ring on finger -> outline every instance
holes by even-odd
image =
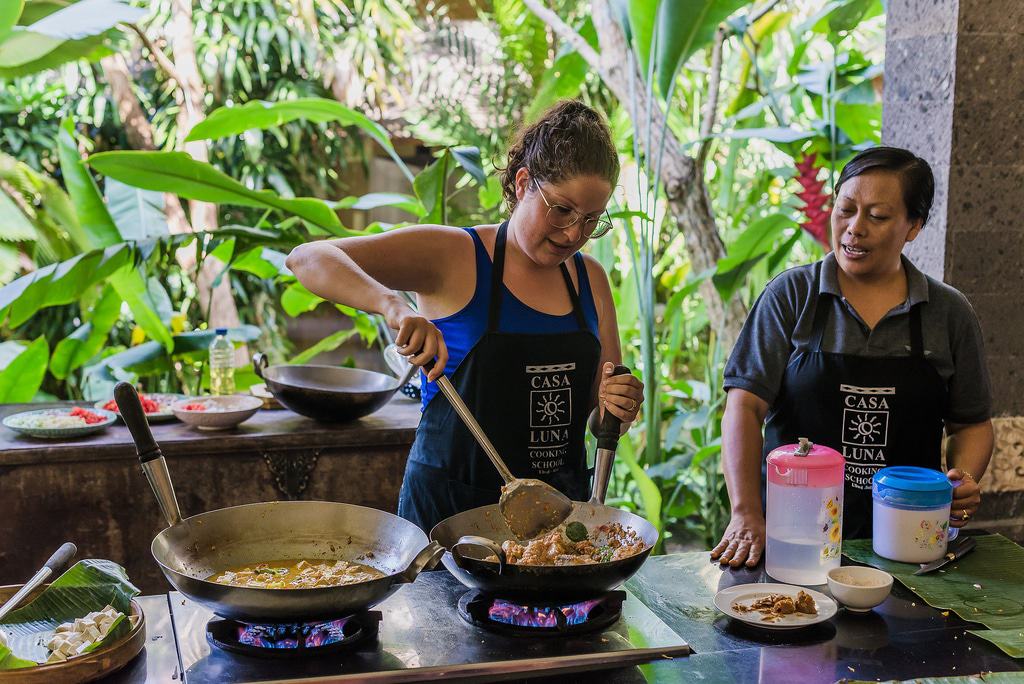
[[[629,409],[627,409],[631,412],[635,411],[637,407],[637,403],[635,399],[630,399],[631,403]]]
[[[962,513],[961,520],[962,520],[966,521],[970,519],[970,515],[966,509],[962,509]]]

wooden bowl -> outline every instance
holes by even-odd
[[[110,674],[122,668],[135,658],[142,650],[146,642],[145,617],[139,604],[132,599],[130,620],[133,624],[132,629],[118,641],[108,646],[63,662],[28,668],[9,670],[0,670],[0,683],[21,684],[77,684],[94,681]],[[20,589],[22,585],[0,586],[0,603],[9,598]],[[43,591],[45,584],[32,593],[23,605]]]

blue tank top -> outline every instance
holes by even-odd
[[[475,246],[476,282],[473,296],[468,304],[458,312],[432,321],[443,335],[449,354],[444,373],[451,377],[467,355],[487,330],[489,306],[492,260],[475,229],[465,228],[472,238]],[[498,330],[509,333],[546,334],[573,332],[580,329],[573,312],[561,316],[540,312],[526,305],[502,285],[502,298]],[[586,326],[594,336],[599,339],[598,318],[585,263],[582,254],[576,253],[573,257],[578,279],[580,301]],[[421,372],[422,411],[438,391],[436,383],[428,383]]]

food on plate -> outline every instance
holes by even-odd
[[[51,429],[78,428],[106,421],[106,417],[81,408],[76,407],[67,412],[59,409],[45,412],[35,412],[25,415],[12,416],[7,422],[11,427],[37,429]]]
[[[46,663],[61,662],[86,652],[90,646],[104,638],[109,632],[118,618],[125,615],[108,604],[103,610],[89,613],[83,618],[78,618],[71,622],[61,624],[56,629],[54,635],[47,644],[49,654]]]
[[[740,613],[757,612],[762,615],[761,621],[774,622],[788,615],[800,614],[817,615],[817,607],[812,597],[801,589],[795,599],[791,596],[785,594],[771,593],[760,597],[747,605],[737,601],[732,604],[732,609]]]
[[[166,410],[166,406],[162,406],[159,402],[149,397],[141,393],[138,395],[145,414],[156,413]],[[104,409],[115,412],[118,412],[117,404],[115,399],[112,399],[102,406]]]
[[[206,411],[208,407],[205,403],[201,402],[191,402],[180,406],[181,410],[192,411]]]
[[[798,594],[795,604],[797,612],[813,615],[817,615],[817,609],[813,598],[805,592],[801,590]]]
[[[502,546],[509,563],[521,565],[547,566],[581,565],[620,560],[642,552],[648,546],[635,530],[618,523],[597,526],[587,534],[585,526],[577,520],[558,527],[546,534],[523,543],[512,540],[505,541]]]
[[[294,589],[313,588],[348,585],[385,577],[384,573],[363,564],[341,560],[276,560],[259,563],[231,567],[209,576],[207,580],[222,584],[241,587],[277,589]]]
[[[94,424],[103,422],[108,419],[104,416],[80,407],[74,407],[70,412],[70,416],[81,418],[87,424]]]

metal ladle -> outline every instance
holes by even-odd
[[[508,468],[448,378],[442,374],[436,381],[441,390],[504,480],[498,505],[500,513],[513,534],[521,540],[534,538],[555,528],[569,517],[573,510],[573,503],[568,497],[550,485],[540,480],[531,478],[516,478]],[[385,352],[385,358],[392,370],[402,377],[410,364],[394,345],[389,345]],[[433,368],[433,360],[423,367],[428,371]],[[399,360],[405,364],[405,368],[398,366]]]

